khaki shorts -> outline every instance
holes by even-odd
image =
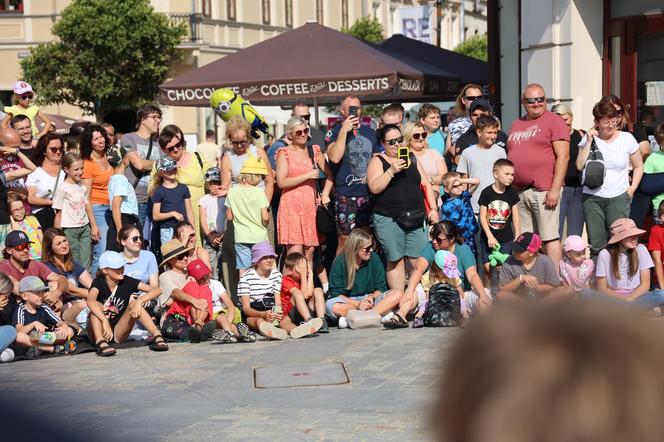
[[[559,221],[560,203],[553,209],[545,208],[545,201],[546,191],[540,191],[530,188],[519,192],[520,201],[518,204],[521,232],[533,232],[538,234],[543,242],[555,240],[559,238]]]

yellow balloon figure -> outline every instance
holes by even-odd
[[[232,117],[237,115],[241,117],[251,124],[252,130],[252,135],[256,140],[260,137],[259,132],[268,133],[268,127],[266,122],[263,118],[250,103],[230,89],[221,88],[214,91],[210,98],[210,105],[215,112],[222,120],[226,122]]]

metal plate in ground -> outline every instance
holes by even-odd
[[[326,364],[307,364],[264,367],[254,368],[254,388],[281,388],[315,386],[336,385],[351,383],[344,364],[340,363],[328,363]]]

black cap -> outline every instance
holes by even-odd
[[[487,100],[480,98],[474,100],[469,107],[469,112],[471,115],[473,111],[478,108],[482,108],[484,109],[491,114],[493,114],[493,109],[491,105]]]
[[[22,231],[16,230],[9,232],[5,238],[5,247],[13,247],[25,244],[32,243],[29,239],[27,235]]]

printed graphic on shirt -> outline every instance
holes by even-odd
[[[351,175],[346,176],[346,182],[348,186],[358,183],[366,183],[366,175],[369,161],[372,154],[372,142],[367,138],[358,134],[349,144],[347,153],[351,171]]]
[[[541,130],[537,124],[528,127],[522,131],[512,131],[509,135],[509,142],[519,144],[526,142],[535,137]]]
[[[104,315],[110,320],[108,321],[113,321],[124,308],[125,300],[120,298],[116,298],[115,295],[111,295],[104,303],[103,308]]]
[[[488,223],[491,228],[497,230],[502,230],[505,226],[511,214],[511,209],[507,201],[501,200],[492,200],[487,207]]]

